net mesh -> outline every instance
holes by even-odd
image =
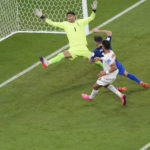
[[[2,39],[6,36],[12,33],[17,31],[18,29],[17,30],[18,25],[17,18],[17,9],[16,0],[1,0],[0,5],[0,39]]]
[[[41,20],[37,17],[35,16],[33,12],[35,8],[41,9],[43,13],[46,17],[51,19],[54,21],[62,21],[66,20],[66,13],[71,10],[75,12],[78,18],[82,18],[83,17],[82,8],[82,1],[80,0],[18,0],[18,9],[19,15],[18,13],[19,19],[19,30],[22,31],[62,31],[61,29],[50,26],[46,24]]]
[[[82,1],[83,0],[1,0],[0,5],[0,41],[8,37],[14,33],[19,32],[43,32],[47,33],[52,32],[60,33],[64,31],[60,29],[55,27],[50,26],[44,22],[36,16],[35,16],[34,12],[34,8],[41,9],[44,15],[48,18],[54,21],[65,21],[66,19],[66,13],[69,11],[74,11],[78,19],[83,18]]]

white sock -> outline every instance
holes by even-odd
[[[93,88],[91,95],[90,94],[90,99],[93,99],[96,95],[98,92],[98,90],[94,90]]]
[[[111,91],[117,95],[121,98],[122,94],[122,93],[119,92],[113,85],[109,85],[107,88]]]

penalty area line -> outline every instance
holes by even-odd
[[[136,3],[132,5],[123,11],[119,13],[113,17],[104,22],[98,26],[94,28],[99,28],[103,27],[113,21],[125,14],[131,10],[135,8],[147,0],[141,0]],[[36,67],[40,64],[40,61],[37,62],[31,66],[21,72],[16,75],[12,77],[0,84],[0,88],[4,87],[4,86],[18,78],[26,73],[30,71]],[[69,44],[68,44],[64,46],[54,52],[46,57],[48,59],[56,55],[60,52],[64,50],[69,47]],[[90,31],[88,35],[92,34],[92,31]]]
[[[150,147],[150,143],[147,144],[143,147],[140,149],[138,150],[145,150]]]

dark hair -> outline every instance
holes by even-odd
[[[102,42],[102,46],[103,45],[105,49],[110,49],[110,45],[111,46],[109,41],[105,40],[103,40]]]
[[[102,43],[103,39],[101,36],[95,36],[94,39],[95,42]]]
[[[69,11],[68,13],[67,11],[67,15],[71,14],[75,16],[75,13],[73,11]]]

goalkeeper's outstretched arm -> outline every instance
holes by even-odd
[[[88,24],[89,23],[93,20],[95,19],[96,10],[98,3],[98,1],[96,0],[94,0],[93,4],[91,5],[92,9],[92,15],[91,13],[90,17],[87,18],[82,20],[84,25]]]
[[[36,16],[37,16],[50,25],[61,28],[64,28],[64,23],[62,22],[55,22],[47,18],[43,15],[41,10],[35,9],[35,12],[34,12]]]

